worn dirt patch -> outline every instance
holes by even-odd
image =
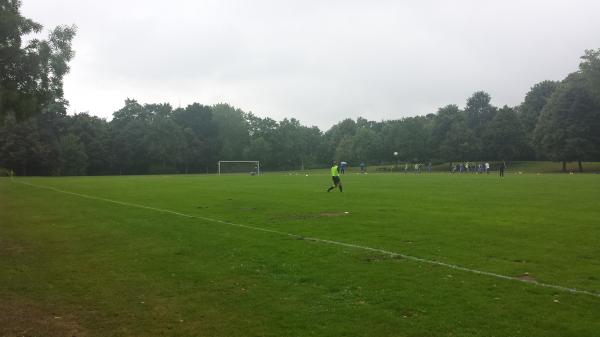
[[[0,298],[0,337],[25,337],[44,336],[51,337],[56,336],[65,337],[83,337],[88,335],[86,331],[78,322],[74,315],[65,312],[44,310],[42,307],[30,302],[19,300],[9,300]]]
[[[17,243],[18,242],[4,240],[0,239],[0,256],[13,256],[23,254],[25,251],[25,247]]]
[[[537,282],[535,278],[529,274],[527,273],[525,273],[525,274],[517,276],[515,278],[523,281],[530,282]]]
[[[319,216],[324,217],[335,217],[347,215],[349,213],[341,212],[322,212],[324,213],[320,213]]]

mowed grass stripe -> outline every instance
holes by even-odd
[[[521,282],[543,287],[571,293],[588,295],[600,298],[600,293],[595,293],[590,291],[551,284],[543,283],[532,279],[515,277],[484,271],[468,268],[461,266],[413,256],[381,249],[356,244],[305,236],[292,233],[287,233],[271,229],[241,224],[205,217],[195,215],[191,215],[171,210],[158,208],[127,202],[67,191],[52,187],[34,184],[19,180],[11,180],[14,182],[37,188],[47,189],[58,193],[62,193],[95,200],[117,204],[122,206],[139,208],[157,212],[172,214],[172,215],[190,218],[253,230],[287,236],[310,241],[346,247],[373,252],[393,257],[399,257],[421,263],[431,264],[462,271],[501,279]]]

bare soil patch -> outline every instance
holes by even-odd
[[[514,277],[517,279],[528,282],[537,282],[537,280],[531,275],[527,273]]]
[[[50,310],[45,309],[33,303],[13,299],[9,300],[0,298],[0,337],[27,337],[42,336],[51,337],[55,336],[66,337],[83,337],[88,335],[86,331],[78,322],[74,315],[66,312]]]
[[[13,256],[23,254],[25,251],[25,247],[17,243],[17,242],[0,239],[0,256]]]
[[[324,217],[335,217],[347,215],[347,213],[341,212],[322,212],[324,213],[320,213],[319,216]]]

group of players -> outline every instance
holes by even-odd
[[[450,172],[453,173],[459,172],[460,173],[466,172],[477,173],[489,173],[490,169],[490,165],[489,162],[483,163],[472,163],[468,162],[462,163],[450,163]]]
[[[485,173],[489,174],[490,170],[490,166],[489,162],[475,164],[469,162],[461,163],[450,163],[450,172],[453,173],[459,172],[460,173],[466,172],[477,173]],[[347,162],[341,162],[339,168],[336,160],[332,161],[331,173],[333,185],[328,188],[327,193],[338,187],[341,193],[344,190],[340,179],[340,173],[344,173],[347,166]],[[506,166],[503,161],[500,165],[499,170],[500,176],[504,176],[504,170]],[[361,173],[365,173],[365,167],[364,163],[361,163]],[[415,171],[421,172],[419,164],[415,164]],[[428,172],[431,172],[432,168],[431,162],[427,166]],[[408,164],[405,164],[405,172],[408,172]]]

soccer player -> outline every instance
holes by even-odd
[[[332,161],[331,174],[333,182],[333,186],[332,186],[326,191],[329,192],[334,189],[334,188],[339,187],[340,192],[342,192],[342,185],[340,180],[337,162],[334,159],[333,163]]]

